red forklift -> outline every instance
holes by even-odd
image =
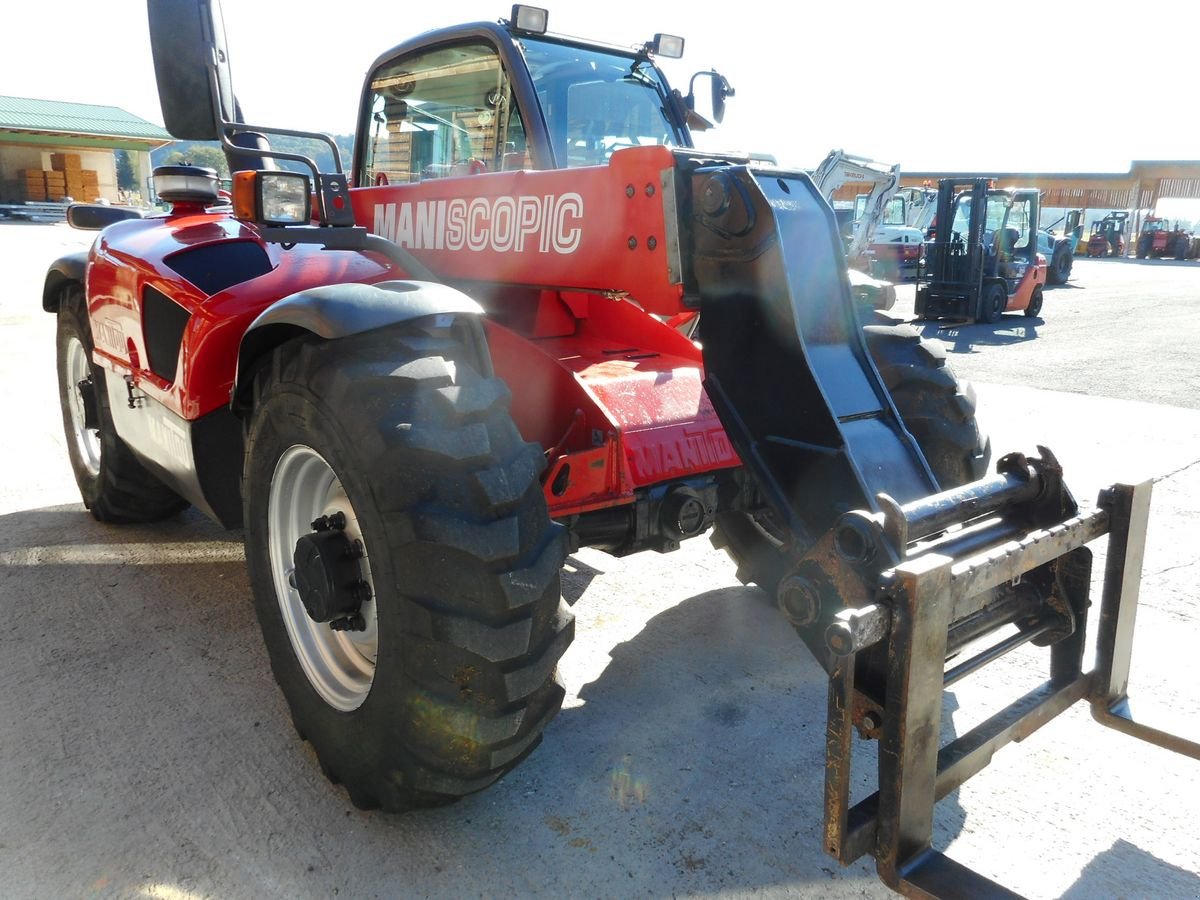
[[[926,246],[926,266],[918,275],[915,310],[918,319],[950,318],[994,324],[1008,311],[1022,311],[1028,318],[1040,315],[1047,276],[1047,259],[1037,252],[1036,228],[1039,212],[1039,192],[1035,189],[995,188],[988,178],[940,179],[937,203],[937,229]]]
[[[1087,254],[1088,258],[1124,257],[1125,249],[1124,230],[1129,213],[1124,211],[1109,212],[1105,217],[1092,223],[1087,246]]]

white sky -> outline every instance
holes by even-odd
[[[809,4],[754,1],[716,5],[689,0],[573,0],[550,4],[550,31],[621,44],[640,43],[659,31],[685,36],[685,59],[664,64],[674,86],[685,90],[692,71],[717,67],[736,87],[723,125],[705,146],[773,153],[782,163],[812,168],[834,147],[900,165],[906,170],[1039,171],[1126,171],[1132,159],[1200,159],[1200,123],[1187,73],[1196,71],[1196,14],[1163,16],[1161,7],[1140,22],[1113,4],[1099,7],[1049,0],[1033,4],[930,0]],[[235,85],[249,122],[349,134],[365,73],[377,55],[418,32],[455,23],[507,17],[511,5],[504,2],[407,3],[402,0],[341,0],[320,6],[304,3],[223,0]],[[0,57],[0,94],[113,105],[161,124],[143,0],[55,0],[52,4],[10,3],[5,11],[5,45]],[[1155,76],[1141,74],[1148,63]]]

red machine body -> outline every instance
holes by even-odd
[[[186,164],[156,169],[154,184],[172,212],[150,218],[108,207],[69,211],[73,224],[104,229],[88,255],[60,258],[47,274],[42,306],[55,314],[59,396],[69,456],[84,503],[99,522],[156,522],[192,504],[223,525],[244,525],[248,578],[267,653],[297,730],[356,806],[401,811],[445,804],[492,784],[533,752],[566,695],[557,667],[575,632],[559,574],[573,548],[668,551],[709,529],[738,564],[738,576],[765,589],[830,676],[825,772],[825,849],[843,864],[870,853],[887,885],[912,896],[993,895],[998,886],[932,850],[933,809],[944,782],[962,784],[1010,740],[1028,735],[1082,696],[1099,697],[1106,712],[1123,704],[1133,613],[1139,564],[1149,488],[1105,491],[1091,516],[1081,516],[1053,455],[1007,454],[985,479],[989,448],[974,419],[974,399],[915,330],[883,318],[864,328],[833,211],[808,175],[734,155],[694,150],[695,81],[710,84],[714,122],[734,88],[715,70],[694,74],[686,97],[668,86],[653,57],[682,54],[683,39],[660,33],[633,50],[545,34],[546,10],[516,4],[511,19],[429,32],[380,56],[364,85],[351,175],[328,136],[248,125],[234,99],[217,0],[150,0],[147,7],[166,129],[180,140],[220,140],[233,175],[232,205],[222,202],[216,171]],[[1005,308],[1038,315],[1047,262],[1035,250],[1038,192],[991,190],[985,179],[940,184],[937,215],[946,227],[917,293],[917,313],[997,321]],[[939,743],[944,687],[1029,640],[1052,644],[1049,681],[944,748]],[[1112,528],[1097,672],[1082,673],[1091,556],[1081,545]],[[851,731],[878,742],[878,791],[851,807]],[[328,145],[332,164],[272,147],[265,131]],[[1019,630],[947,671],[945,661],[1009,625]]]
[[[695,343],[663,320],[684,311],[682,284],[669,259],[678,242],[669,232],[663,204],[672,191],[673,155],[664,147],[619,150],[608,165],[561,171],[516,171],[353,190],[354,215],[361,224],[413,251],[442,278],[477,297],[489,312],[486,325],[494,366],[516,395],[512,412],[525,438],[548,448],[547,502],[556,518],[635,501],[636,490],[740,464],[703,389],[701,354]],[[228,406],[235,381],[239,342],[258,316],[280,298],[322,285],[349,282],[375,283],[407,275],[371,254],[298,245],[287,250],[261,240],[254,226],[234,219],[229,211],[181,204],[168,216],[118,224],[103,234],[92,251],[87,279],[98,361],[124,384],[125,395],[147,398],[170,414],[146,434],[153,441]],[[176,359],[157,359],[146,328],[146,289],[165,295],[187,315]],[[198,255],[236,243],[243,265],[207,290],[186,280]]]
[[[1136,243],[1136,257],[1140,259],[1145,258],[1164,258],[1169,256],[1181,260],[1187,259],[1191,256],[1192,235],[1176,223],[1174,228],[1165,218],[1150,215],[1146,217]]]

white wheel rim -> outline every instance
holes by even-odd
[[[337,476],[320,454],[305,445],[293,445],[278,459],[270,486],[267,517],[270,563],[276,597],[296,657],[311,685],[330,706],[342,711],[356,710],[365,700],[373,683],[378,647],[377,600],[364,601],[361,612],[366,624],[364,631],[334,631],[328,624],[312,621],[290,579],[294,569],[294,550],[298,539],[312,531],[313,520],[339,512],[346,516],[345,535],[351,541],[361,541],[365,552],[367,547],[356,515]],[[361,561],[362,577],[375,595],[367,554]]]
[[[66,348],[65,367],[67,402],[71,423],[71,436],[83,466],[91,477],[99,477],[101,452],[101,442],[98,429],[87,427],[84,401],[79,384],[91,375],[88,353],[78,337],[71,337]]]

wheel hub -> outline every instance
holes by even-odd
[[[314,530],[298,539],[293,552],[294,571],[292,576],[295,588],[308,615],[316,623],[329,623],[334,630],[364,631],[365,623],[360,611],[362,602],[370,596],[370,586],[363,580],[359,560],[363,555],[361,541],[351,541],[344,531],[346,517],[338,512],[332,516],[322,517],[312,523]]]

